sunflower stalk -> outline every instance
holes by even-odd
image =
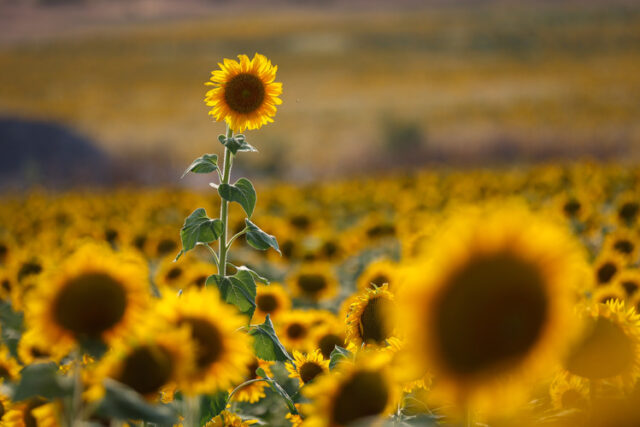
[[[227,240],[228,218],[228,206],[229,202],[225,199],[221,198],[220,220],[222,221],[222,233],[220,237],[219,243],[218,274],[223,277],[226,276],[226,262],[228,253]],[[232,167],[233,155],[229,148],[225,146],[223,170],[221,184],[229,184],[230,172]],[[233,130],[227,125],[226,139],[228,140],[233,137]]]

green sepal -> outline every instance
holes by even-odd
[[[256,285],[252,275],[246,271],[239,271],[234,275],[225,277],[218,275],[212,275],[208,277],[205,283],[207,285],[215,284],[218,288],[221,296],[224,301],[237,307],[239,311],[246,315],[251,319],[255,310],[256,306],[255,300],[256,296]]]
[[[100,404],[97,411],[99,415],[105,416],[110,419],[129,420],[137,420],[151,422],[163,426],[170,426],[174,424],[178,421],[176,412],[167,405],[151,405],[140,395],[130,388],[116,381],[107,378],[103,383],[105,390],[105,395]]]
[[[276,238],[272,235],[267,234],[258,227],[247,218],[245,222],[247,228],[246,239],[250,246],[256,249],[261,250],[266,250],[270,248],[270,247],[276,250],[280,255],[281,253]]]
[[[225,408],[229,395],[228,391],[218,391],[217,393],[209,395],[204,395],[200,396],[200,425],[204,425],[212,419],[220,414]]]
[[[254,353],[258,358],[269,361],[294,361],[288,353],[278,338],[270,318],[269,314],[267,314],[265,322],[259,325],[253,325],[250,327],[249,334],[254,337]]]
[[[329,368],[332,369],[341,361],[352,357],[352,353],[346,349],[342,347],[336,345],[334,349],[330,355],[330,359]]]
[[[251,217],[255,207],[257,198],[256,192],[251,182],[245,178],[241,178],[232,185],[223,183],[219,185],[218,192],[223,199],[232,202],[236,202],[240,204],[247,215]]]
[[[223,229],[223,222],[219,219],[211,219],[207,217],[205,209],[199,207],[187,218],[180,232],[182,243],[182,249],[175,258],[176,262],[181,255],[194,248],[196,244],[204,244],[212,242],[216,240],[221,236]]]
[[[242,134],[238,134],[228,139],[225,135],[220,135],[218,138],[219,141],[235,155],[238,152],[257,152],[257,149],[246,142],[246,137]]]
[[[12,400],[17,402],[25,400],[35,396],[39,396],[48,399],[54,399],[73,395],[73,379],[58,375],[59,371],[57,364],[53,362],[47,363],[38,363],[26,366],[20,373],[20,380],[16,387]]]
[[[184,172],[180,178],[184,178],[189,172],[201,174],[204,173],[209,173],[218,170],[217,161],[219,157],[215,154],[204,154],[204,155],[194,160],[188,168]]]

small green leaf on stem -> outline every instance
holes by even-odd
[[[224,301],[237,307],[240,312],[249,316],[250,320],[256,308],[255,300],[256,296],[256,284],[251,274],[245,271],[240,271],[232,276],[223,277],[219,275],[213,275],[208,277],[206,281],[206,285],[214,284],[218,287],[221,296]]]
[[[266,250],[270,248],[270,247],[276,250],[280,255],[281,253],[276,238],[272,235],[267,234],[258,227],[247,218],[245,221],[246,226],[248,230],[246,234],[246,239],[249,244],[254,248],[260,250]]]
[[[259,325],[253,325],[249,331],[249,334],[254,337],[254,351],[256,356],[264,360],[273,361],[293,361],[293,360],[279,340],[275,331],[269,315],[267,314],[265,322]]]
[[[340,362],[345,359],[352,358],[352,353],[344,348],[336,345],[334,349],[330,355],[330,359],[329,368],[332,369]]]
[[[248,216],[251,217],[255,207],[257,196],[254,188],[251,182],[245,178],[241,178],[232,185],[224,183],[220,184],[218,188],[218,192],[223,199],[232,202],[236,202],[240,204]]]
[[[181,255],[194,248],[196,244],[200,243],[204,244],[212,242],[218,239],[222,233],[223,227],[223,223],[218,219],[211,219],[207,217],[206,212],[203,208],[198,208],[187,218],[180,232],[183,247],[174,260],[179,260]]]
[[[194,160],[188,168],[184,172],[180,178],[184,178],[189,172],[201,174],[204,173],[208,173],[216,171],[218,168],[217,164],[218,156],[215,154],[204,154],[204,155]]]

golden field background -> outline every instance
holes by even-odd
[[[582,5],[494,4],[391,10],[296,9],[280,5],[272,10],[223,12],[195,18],[106,25],[95,31],[57,37],[6,41],[0,48],[0,115],[58,121],[87,136],[122,164],[156,166],[159,179],[175,182],[176,174],[197,154],[220,150],[215,137],[224,130],[209,119],[202,101],[209,73],[223,57],[234,57],[239,53],[263,53],[279,66],[278,79],[284,83],[283,101],[274,124],[247,138],[262,152],[246,160],[245,167],[258,173],[299,180],[357,174],[400,166],[441,162],[461,165],[587,157],[635,160],[640,154],[640,7],[602,3]]]

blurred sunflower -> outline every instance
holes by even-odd
[[[205,427],[247,427],[257,423],[257,420],[244,420],[238,415],[228,411],[224,409],[220,414],[209,421],[205,425]]]
[[[56,403],[47,403],[47,401],[39,397],[34,397],[25,402],[16,403],[6,412],[2,418],[2,425],[8,427],[28,427],[32,426],[41,427],[57,427],[63,425],[59,422],[59,418],[60,409]]]
[[[258,285],[256,289],[256,309],[254,313],[253,320],[254,323],[263,323],[268,313],[272,320],[276,321],[281,314],[289,310],[291,306],[291,301],[289,295],[281,285],[277,283],[272,283],[268,285]]]
[[[323,357],[319,350],[316,350],[310,353],[304,354],[298,351],[293,351],[294,364],[290,362],[286,362],[286,368],[289,373],[289,378],[297,378],[300,382],[301,386],[313,381],[318,376],[329,372],[329,360]]]
[[[263,381],[259,382],[255,382],[247,385],[238,390],[233,396],[233,400],[243,402],[255,403],[266,396],[264,389],[268,387],[267,382]],[[257,368],[262,368],[268,377],[272,377],[273,375],[270,367],[275,363],[256,358],[255,355],[248,366],[248,375],[240,383],[259,378],[256,372]]]
[[[238,383],[245,377],[252,358],[252,348],[250,336],[237,330],[246,323],[244,318],[232,307],[221,302],[218,292],[213,288],[190,288],[180,295],[165,295],[157,306],[156,313],[173,325],[179,326],[188,325],[195,348],[195,370],[185,379],[177,384],[186,395],[208,393],[228,388]]]
[[[0,383],[3,383],[5,381],[13,382],[19,379],[20,375],[21,367],[18,363],[10,354],[9,350],[4,345],[0,345]]]
[[[63,346],[53,346],[45,345],[39,340],[37,331],[30,329],[23,333],[18,344],[17,352],[20,360],[24,365],[40,362],[46,362],[51,361],[60,362],[67,353]]]
[[[149,291],[148,273],[145,264],[127,256],[113,253],[106,245],[86,244],[64,262],[60,267],[44,278],[29,301],[26,315],[28,324],[36,331],[34,340],[45,346],[58,346],[68,351],[78,339],[96,339],[110,342],[121,335],[140,319],[148,305]]]
[[[292,310],[282,314],[276,324],[276,328],[277,334],[285,348],[291,350],[307,351],[311,345],[311,336],[313,316],[307,312],[302,310]]]
[[[207,106],[213,107],[209,113],[216,121],[224,120],[233,131],[241,132],[245,129],[258,129],[263,125],[272,122],[276,112],[276,106],[281,104],[282,84],[274,81],[277,69],[265,56],[256,53],[252,59],[245,55],[238,55],[239,61],[224,58],[223,63],[218,64],[221,69],[212,71],[210,81],[204,84],[214,87],[206,93],[205,101]]]
[[[432,369],[438,380],[439,387],[460,405],[474,407],[478,410],[511,407],[504,402],[524,398],[526,378],[533,377],[551,368],[565,352],[575,329],[572,311],[574,296],[583,267],[583,254],[579,246],[564,229],[554,223],[533,215],[525,208],[513,204],[496,210],[491,208],[461,211],[444,225],[424,261],[412,264],[408,269],[398,310],[400,322],[406,329],[408,350],[417,367],[424,371]]]
[[[606,304],[596,304],[585,309],[583,314],[586,325],[583,334],[574,346],[569,354],[564,366],[568,373],[593,380],[599,380],[606,379],[608,382],[629,388],[635,384],[640,373],[640,317],[633,307],[627,308],[623,301],[611,301]]]
[[[389,288],[392,289],[396,286],[397,276],[396,272],[398,268],[396,263],[384,258],[371,262],[358,277],[356,284],[358,290],[362,291],[368,289],[372,289],[376,287],[380,287],[385,284],[388,284]]]
[[[303,424],[310,427],[324,427],[345,426],[360,422],[370,422],[376,418],[387,414],[394,410],[400,396],[400,389],[395,386],[388,365],[390,356],[383,353],[364,351],[358,354],[356,361],[344,360],[340,362],[330,375],[322,375],[302,390],[303,395],[312,402],[301,406],[306,417]]]
[[[336,294],[339,285],[333,271],[333,266],[328,263],[309,263],[304,264],[288,277],[287,282],[288,287],[294,297],[305,299],[315,302],[330,298]]]
[[[100,380],[108,377],[126,385],[148,399],[156,399],[160,397],[160,391],[166,387],[186,380],[193,370],[195,349],[189,328],[185,326],[180,328],[147,324],[146,326],[139,326],[131,336],[117,343],[101,361],[96,370],[95,376]]]
[[[618,274],[622,271],[627,264],[627,260],[619,254],[610,250],[602,252],[594,262],[593,264],[593,268],[595,276],[595,282],[597,286],[602,286],[613,282]]]
[[[606,236],[603,246],[605,251],[612,251],[617,253],[624,258],[630,263],[634,263],[637,259],[640,248],[638,245],[638,235],[628,229],[623,228],[617,230]]]
[[[328,322],[313,328],[311,340],[312,342],[312,348],[320,350],[321,354],[325,359],[329,359],[331,353],[335,348],[337,346],[342,347],[346,347],[346,340],[345,325],[336,319],[336,321]]]
[[[590,385],[588,380],[565,372],[561,372],[555,377],[550,386],[549,391],[553,407],[559,410],[573,409],[584,410],[589,409],[590,395]]]
[[[346,341],[351,343],[359,347],[363,344],[371,344],[381,346],[386,345],[386,340],[393,336],[394,330],[392,313],[394,302],[394,295],[388,290],[388,286],[386,283],[380,287],[369,288],[360,294],[357,300],[352,304],[346,319]]]

